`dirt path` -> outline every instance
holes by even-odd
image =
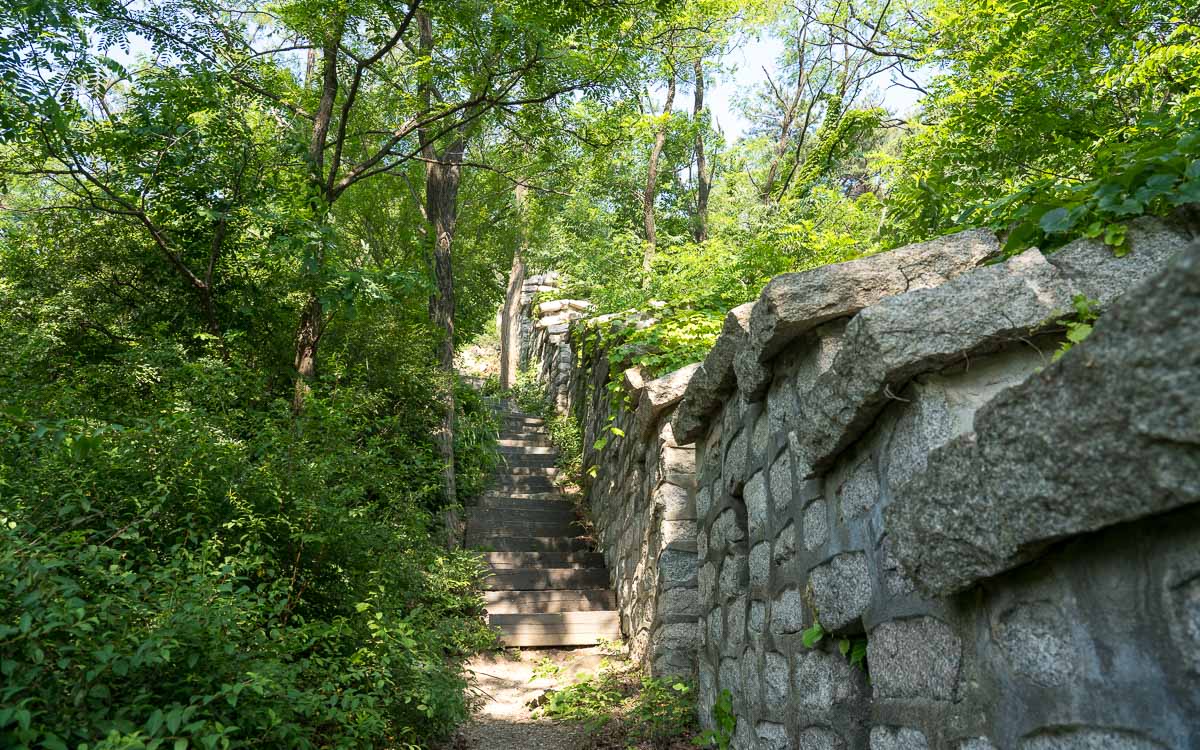
[[[534,718],[529,704],[550,688],[569,685],[582,673],[595,673],[605,654],[595,647],[571,649],[529,649],[478,655],[467,666],[476,675],[477,685],[484,703],[471,722],[461,730],[462,743],[458,746],[476,750],[574,750],[586,747],[584,730],[576,724]],[[556,675],[532,680],[535,668],[546,659],[559,668]]]

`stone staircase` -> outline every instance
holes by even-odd
[[[501,412],[502,426],[500,442],[501,463],[491,488],[467,513],[466,546],[480,550],[492,571],[484,586],[489,623],[501,629],[504,645],[546,647],[592,645],[600,638],[614,639],[620,636],[619,619],[604,560],[583,537],[573,506],[553,485],[557,452],[551,445],[542,419],[508,409]]]

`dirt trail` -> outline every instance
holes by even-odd
[[[570,649],[529,649],[478,655],[467,666],[476,676],[476,686],[484,702],[471,721],[460,731],[463,742],[460,746],[474,750],[574,750],[586,747],[586,733],[578,724],[534,718],[529,704],[548,689],[569,685],[582,673],[595,673],[606,655],[597,647]],[[555,676],[531,680],[535,667],[547,658],[560,669]]]

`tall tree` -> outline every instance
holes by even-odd
[[[657,232],[655,216],[655,204],[658,192],[658,174],[659,160],[665,147],[676,90],[676,74],[672,62],[668,57],[667,64],[668,74],[665,100],[655,133],[655,137],[648,159],[646,185],[642,198],[642,205],[645,239],[642,262],[642,283],[643,289],[649,285],[657,243]],[[647,96],[648,107],[654,106]]]

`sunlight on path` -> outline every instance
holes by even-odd
[[[598,646],[573,649],[511,649],[505,652],[478,655],[467,665],[476,678],[475,689],[482,703],[474,718],[462,731],[465,748],[484,750],[567,750],[584,747],[585,732],[576,724],[533,718],[531,705],[545,690],[572,684],[581,673],[595,673],[606,655]],[[560,669],[555,676],[532,679],[536,667],[546,659]]]

